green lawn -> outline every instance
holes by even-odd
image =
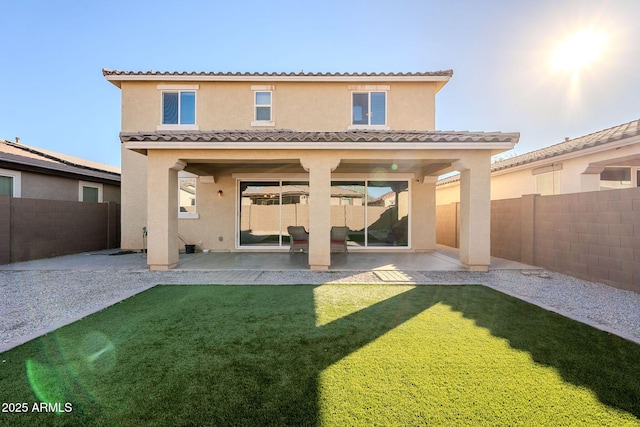
[[[76,323],[0,355],[0,403],[27,403],[29,413],[0,413],[1,425],[250,425],[337,425],[390,425],[553,426],[568,425],[609,426],[640,425],[640,346],[480,286],[303,285],[299,286],[159,286]],[[33,403],[41,401],[71,403],[71,413],[33,413]]]

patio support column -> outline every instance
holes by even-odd
[[[177,266],[179,256],[178,233],[178,171],[183,169],[186,165],[184,161],[164,157],[160,154],[149,151],[148,155],[147,168],[147,207],[148,251],[147,260],[150,270],[166,270]]]
[[[302,167],[309,172],[309,246],[308,261],[311,270],[325,270],[329,269],[331,256],[330,249],[331,205],[331,173],[341,161],[331,156],[316,156],[300,159]]]
[[[424,176],[422,180],[416,180],[412,189],[411,215],[412,221],[412,235],[411,246],[417,252],[435,251],[436,247],[436,213],[435,192],[437,177],[431,176]]]
[[[490,264],[490,235],[491,209],[490,152],[477,152],[454,163],[454,167],[460,172],[460,216],[461,220],[460,229],[460,261],[472,271],[487,271]]]

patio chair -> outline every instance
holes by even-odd
[[[331,252],[347,252],[347,240],[349,233],[349,227],[339,227],[335,226],[331,228],[330,237],[330,248]]]
[[[309,242],[309,235],[303,226],[288,226],[287,228],[290,238],[290,252],[308,252]]]

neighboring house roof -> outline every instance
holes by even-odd
[[[325,73],[307,72],[225,72],[174,72],[152,71],[126,71],[103,69],[103,74],[108,81],[119,87],[121,81],[147,81],[152,80],[197,81],[318,81],[425,81],[442,82],[441,87],[453,76],[453,70],[448,70],[425,72],[411,72],[351,73],[329,72]]]
[[[597,147],[601,147],[606,150],[606,144],[612,144],[626,140],[636,136],[640,136],[640,119],[629,122],[573,139],[569,139],[561,143],[555,144],[544,148],[520,155],[494,162],[491,166],[491,173],[527,164],[571,153],[576,153],[582,150]],[[454,182],[459,180],[459,174],[439,181],[438,184],[444,184]]]
[[[120,133],[121,142],[161,142],[165,141],[194,142],[388,142],[443,143],[482,143],[499,142],[516,143],[519,138],[519,133],[485,132],[426,131],[358,131],[318,132],[303,132],[291,130],[247,130],[231,131],[226,130],[222,131],[190,131],[186,132],[174,131],[140,132],[124,132]]]
[[[499,161],[492,164],[492,172],[553,157],[564,154],[620,141],[635,136],[640,135],[640,120],[635,120],[630,122],[573,139],[541,149],[510,158]]]
[[[0,167],[11,169],[36,172],[84,179],[97,182],[119,184],[120,180],[120,169],[115,167],[51,151],[33,147],[18,143],[0,139]]]

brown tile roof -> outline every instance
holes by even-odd
[[[188,131],[122,132],[120,138],[122,142],[160,142],[164,141],[193,142],[375,142],[445,143],[460,142],[464,143],[475,142],[479,143],[500,142],[507,142],[516,143],[519,138],[519,133],[485,132],[426,131],[365,131],[305,132],[290,130],[224,130],[220,131]]]
[[[215,77],[257,77],[261,78],[268,77],[366,77],[452,77],[454,70],[446,70],[427,72],[383,72],[379,73],[373,72],[369,73],[329,72],[324,73],[320,72],[215,72],[190,72],[144,71],[125,71],[119,70],[103,69],[102,71],[104,76],[188,76]]]
[[[640,135],[640,120],[636,120],[573,139],[534,151],[493,163],[492,168],[492,172],[501,170],[561,155],[585,149],[604,145]]]

